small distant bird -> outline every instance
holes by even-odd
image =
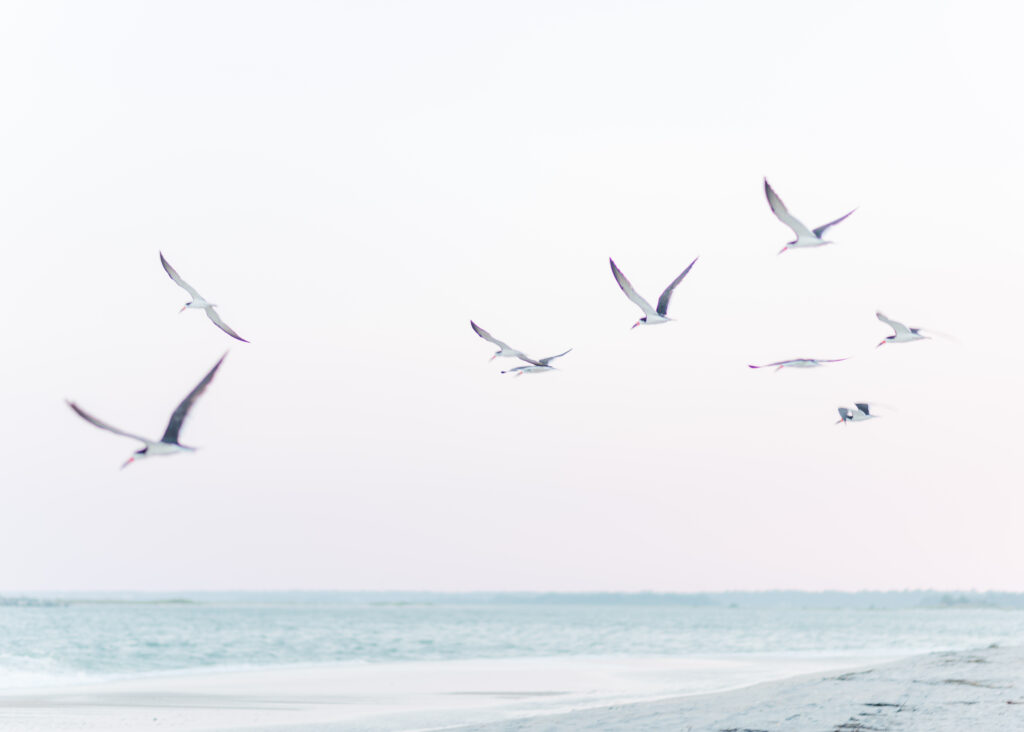
[[[511,373],[515,374],[517,377],[526,374],[549,372],[555,370],[555,367],[550,365],[550,362],[565,355],[574,349],[570,349],[560,354],[540,359],[537,362],[531,361],[525,366],[520,366],[501,372],[502,374]]]
[[[786,367],[799,368],[809,368],[818,367],[828,363],[833,363],[847,360],[848,357],[837,359],[808,359],[804,358],[794,359],[761,365],[749,365],[749,368],[755,369],[773,367],[777,367],[776,371],[780,370]]]
[[[880,312],[876,312],[876,317],[882,322],[890,326],[894,331],[894,335],[888,336],[875,347],[879,347],[887,343],[898,343],[909,342],[928,338],[930,337],[921,333],[919,328],[909,328],[902,323],[890,319]]]
[[[522,352],[493,337],[490,333],[479,326],[471,320],[471,326],[478,336],[498,346],[500,350],[493,355],[490,360],[500,357],[508,357],[517,358],[535,366],[542,366],[543,364],[530,358]]]
[[[673,319],[667,317],[667,312],[674,289],[688,274],[698,259],[696,257],[686,269],[665,288],[659,299],[657,308],[652,308],[650,304],[637,293],[629,281],[616,265],[613,260],[609,260],[614,277],[625,295],[644,312],[645,316],[639,319],[631,328],[636,328],[639,324],[652,325],[668,322]]]
[[[185,419],[194,403],[204,393],[227,354],[226,352],[208,373],[178,406],[171,416],[161,440],[156,441],[120,430],[90,415],[73,402],[68,401],[69,406],[81,417],[95,426],[115,434],[131,438],[143,443],[145,447],[135,452],[121,467],[123,469],[137,459],[195,451],[197,448],[181,445],[178,441],[181,428]]]
[[[161,251],[160,259],[164,269],[173,281],[189,293],[193,300],[185,304],[179,312],[184,312],[185,309],[203,309],[214,324],[230,336],[240,341],[248,343],[248,341],[240,336],[223,321],[215,309],[216,305],[207,302],[194,288],[181,278],[177,271],[168,263]]]
[[[877,415],[870,414],[870,408],[868,403],[856,403],[854,409],[850,409],[845,407],[839,407],[838,411],[841,418],[836,424],[844,423],[850,421],[852,422],[861,421],[877,417]]]
[[[764,186],[767,199],[771,209],[778,219],[792,230],[797,238],[793,241],[787,243],[779,253],[780,254],[791,248],[805,248],[822,246],[828,244],[833,243],[822,238],[827,229],[841,222],[853,213],[856,209],[835,220],[816,228],[812,231],[790,213],[781,200],[765,178]]]

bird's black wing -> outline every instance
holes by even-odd
[[[178,444],[179,435],[183,422],[194,403],[204,392],[212,380],[227,354],[225,353],[209,372],[179,405],[171,416],[161,442],[172,444]]]
[[[487,331],[479,326],[471,320],[471,326],[478,336],[496,345],[503,351],[507,351],[514,354],[518,358],[530,364],[537,366],[544,365],[529,357],[524,353],[509,346],[505,343],[494,337]]]
[[[68,405],[81,417],[98,428],[111,432],[118,435],[128,437],[139,441],[148,445],[151,441],[144,437],[118,429],[87,413],[76,404],[68,400]]]
[[[828,229],[841,222],[857,210],[855,209],[841,217],[828,223],[814,229],[813,232],[816,237],[821,238]]]
[[[855,403],[855,406],[862,412],[866,415],[870,415],[869,408],[869,404],[865,403]]]
[[[215,310],[213,306],[205,308],[207,315],[212,322],[228,335],[242,342],[248,343],[250,342],[240,336],[222,320],[219,314]]]
[[[539,361],[539,365],[544,366],[549,366],[550,362],[567,354],[574,349],[571,348],[566,351],[557,355],[552,356],[540,359]]]
[[[766,196],[772,211],[780,221],[794,231],[798,238],[804,237],[811,238],[811,233],[807,227],[790,213],[766,179],[764,179],[764,187]]]
[[[664,317],[666,316],[670,301],[675,288],[688,274],[698,259],[696,257],[685,270],[671,283],[664,290],[659,299],[657,309],[657,313]]]
[[[478,336],[496,345],[503,350],[514,350],[505,343],[495,338],[487,331],[479,326],[474,321],[470,320],[471,327]]]
[[[163,255],[161,251],[159,254],[161,263],[166,272],[173,281],[188,292],[194,299],[203,300],[202,296],[190,285],[186,282],[170,264]]]
[[[629,281],[617,266],[613,260],[609,259],[614,278],[626,296],[639,307],[640,307],[647,317],[653,316],[657,313],[645,299],[637,293]]]

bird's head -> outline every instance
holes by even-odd
[[[888,338],[882,340],[881,342],[877,344],[876,348],[880,347],[884,345],[888,342],[889,342],[889,338],[887,337]]]
[[[144,447],[135,452],[126,462],[122,464],[121,468],[122,470],[132,463],[138,459],[142,459],[148,456],[148,447]]]
[[[179,314],[183,312],[192,304],[191,300],[190,302],[185,303],[179,311]]]
[[[489,360],[489,361],[493,361],[501,355],[501,351],[500,350],[495,352]]]

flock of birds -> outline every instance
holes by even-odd
[[[73,402],[68,401],[70,409],[96,427],[143,443],[143,447],[138,450],[123,464],[122,468],[139,459],[196,450],[179,442],[181,428],[190,410],[209,385],[226,357],[226,352],[172,413],[163,436],[157,441],[118,429],[91,415]],[[609,259],[613,277],[627,298],[640,308],[643,314],[631,327],[669,323],[668,310],[673,292],[698,262],[696,257],[662,292],[655,308],[639,294],[613,260]],[[810,229],[790,213],[766,179],[764,187],[769,206],[777,218],[794,232],[796,239],[786,243],[779,255],[790,249],[814,248],[833,243],[823,237],[827,230],[849,217],[856,209],[826,224]],[[523,364],[500,372],[521,375],[554,371],[553,361],[568,354],[572,349],[552,356],[536,359],[498,339],[471,320],[471,327],[478,336],[498,347],[491,360],[501,357],[519,359]],[[170,279],[188,293],[191,298],[178,312],[188,309],[203,310],[211,321],[231,338],[248,343],[222,320],[213,305],[180,276],[160,252],[160,262]],[[878,312],[876,317],[895,331],[878,344],[909,342],[929,338],[918,328],[911,328]],[[753,369],[773,367],[777,370],[784,368],[811,368],[848,359],[795,358],[761,365],[749,365]],[[853,408],[839,407],[840,423],[863,421],[875,417],[868,403],[856,403]]]
[[[794,232],[796,239],[785,244],[779,255],[791,249],[820,247],[834,242],[824,239],[825,232],[854,213],[855,209],[836,219],[813,229],[809,228],[789,212],[779,196],[765,178],[764,189],[771,210],[777,218]],[[673,291],[690,272],[697,261],[696,257],[662,292],[655,308],[639,294],[613,260],[609,259],[613,277],[628,299],[640,308],[644,315],[631,326],[664,324],[671,321],[667,314]],[[493,355],[491,360],[499,357],[516,358],[527,363],[501,372],[519,375],[552,371],[551,361],[569,353],[572,349],[557,355],[539,359],[534,359],[496,338],[471,320],[471,326],[478,336],[498,346],[499,350]],[[918,328],[911,328],[898,321],[893,320],[876,311],[876,317],[894,330],[893,335],[888,336],[877,345],[909,342],[929,338]],[[843,361],[848,359],[796,358],[759,365],[749,364],[750,369],[771,368],[812,368]],[[856,403],[853,408],[839,407],[840,423],[863,421],[878,416],[871,414],[869,403]]]
[[[143,443],[143,447],[137,451],[122,465],[122,469],[138,459],[196,451],[196,448],[183,445],[179,442],[180,430],[190,410],[209,385],[226,357],[226,352],[177,407],[172,414],[162,437],[158,440],[154,440],[121,430],[106,423],[90,414],[73,402],[67,401],[74,412],[96,427]],[[183,312],[187,309],[197,309],[204,310],[209,319],[219,328],[234,339],[248,343],[224,322],[216,311],[216,305],[209,302],[194,288],[186,282],[160,253],[161,264],[171,280],[184,289],[192,299],[183,306],[179,312]]]

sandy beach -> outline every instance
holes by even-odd
[[[385,731],[443,729],[539,732],[543,730],[900,730],[1024,729],[1024,649],[992,647],[969,652],[935,653],[893,661],[851,665],[851,658],[795,659],[787,664],[761,659],[746,664],[718,659],[597,659],[586,663],[564,659],[521,659],[501,661],[428,662],[311,667],[154,677],[71,687],[12,691],[0,693],[0,730],[303,730],[310,732],[345,730]],[[671,688],[698,689],[707,685],[731,683],[732,689],[631,703]]]
[[[844,673],[806,676],[727,692],[641,704],[585,710],[569,714],[460,728],[490,732],[569,730],[677,730],[719,732],[808,732],[870,730],[918,730],[931,732],[1024,729],[1024,648],[988,648],[969,652],[934,653]]]

